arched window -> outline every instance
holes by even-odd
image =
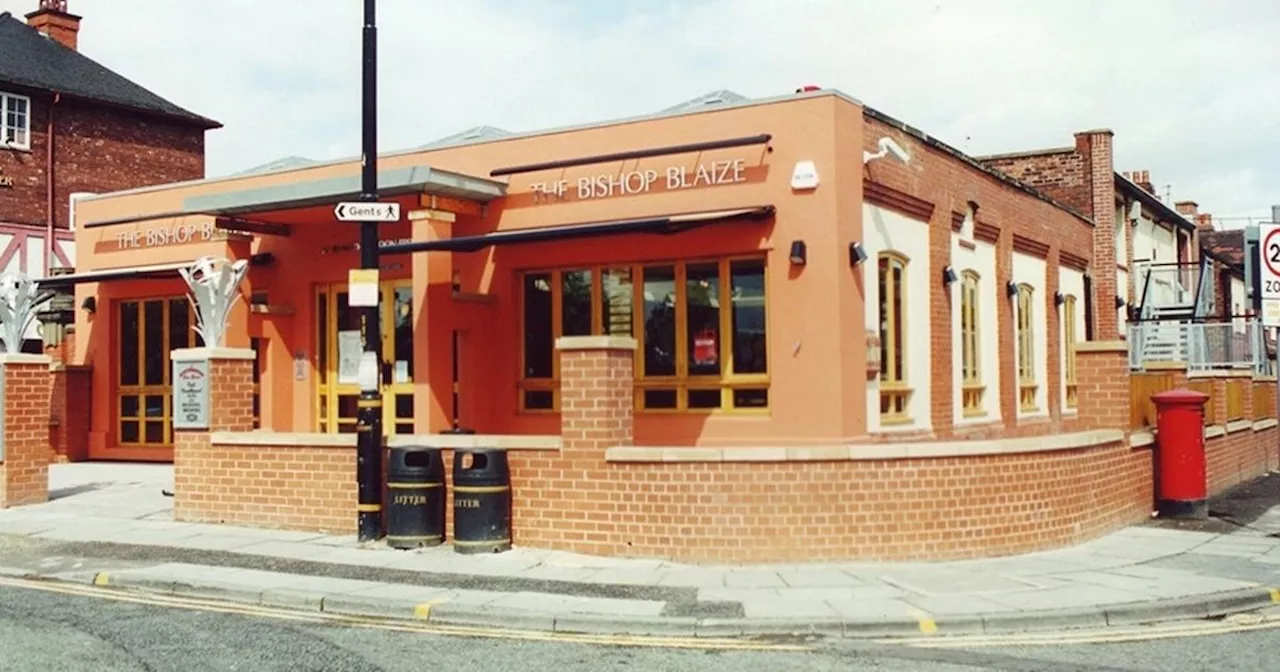
[[[1075,348],[1078,337],[1076,330],[1077,301],[1075,295],[1066,295],[1062,307],[1063,334],[1065,359],[1064,368],[1065,392],[1065,406],[1070,410],[1078,407]]]
[[[1034,305],[1033,300],[1034,289],[1029,284],[1020,284],[1017,291],[1016,331],[1018,362],[1018,375],[1019,407],[1024,412],[1031,412],[1037,410],[1036,398],[1037,386],[1035,363],[1033,320]]]
[[[906,334],[907,284],[906,272],[908,260],[901,255],[893,252],[886,252],[879,255],[879,312],[881,355],[880,388],[881,425],[909,424],[908,403],[911,391],[907,384],[906,354],[907,350]]]
[[[967,270],[961,274],[960,297],[960,318],[962,406],[964,416],[970,417],[982,416],[985,412],[982,404],[984,389],[981,372],[979,317],[979,276],[975,271]]]

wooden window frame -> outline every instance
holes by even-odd
[[[960,289],[961,293],[960,309],[961,369],[962,377],[961,387],[962,415],[966,418],[975,418],[987,415],[984,403],[985,386],[983,382],[982,371],[980,309],[980,277],[975,271],[967,270],[961,273]]]
[[[1033,413],[1039,410],[1035,395],[1039,387],[1035,370],[1034,289],[1030,284],[1022,283],[1017,286],[1015,315],[1018,374],[1018,394],[1019,410],[1024,413]]]
[[[114,413],[115,440],[116,446],[132,448],[169,448],[173,447],[172,374],[172,363],[169,352],[165,352],[161,384],[146,384],[146,353],[149,346],[146,336],[146,304],[158,301],[162,306],[162,331],[166,345],[172,346],[171,322],[172,302],[182,300],[188,308],[189,347],[198,347],[203,340],[194,328],[197,323],[195,308],[185,295],[166,295],[116,301],[113,308],[114,334],[116,341],[114,369]],[[124,367],[119,358],[119,348],[123,340],[123,313],[125,305],[136,305],[138,313],[138,343],[137,364],[138,382],[134,385],[123,385]],[[162,420],[164,441],[158,442],[146,442],[146,424]],[[151,418],[147,413],[145,399],[149,396],[162,396],[162,418]],[[138,440],[127,442],[123,440],[125,422],[136,422],[138,426]],[[123,414],[124,399],[132,397],[139,399],[137,416],[127,416]]]
[[[881,365],[879,377],[880,413],[880,425],[885,426],[899,426],[912,424],[913,419],[908,411],[913,390],[909,384],[910,377],[906,352],[897,352],[894,341],[899,340],[906,346],[908,330],[908,282],[909,258],[893,250],[879,253],[877,260],[878,285],[889,295],[882,294],[877,310],[881,332]],[[896,263],[900,268],[900,283],[894,288],[888,277]],[[900,321],[882,311],[884,305],[892,306],[896,300]],[[896,363],[901,372],[900,376],[894,379]]]
[[[1062,305],[1061,318],[1063,322],[1063,334],[1065,359],[1064,364],[1064,405],[1069,410],[1078,410],[1078,390],[1076,360],[1076,342],[1078,338],[1076,331],[1076,324],[1077,298],[1073,295],[1066,295]]]
[[[523,414],[553,414],[561,411],[560,385],[561,381],[560,356],[552,354],[552,378],[528,378],[524,345],[525,321],[525,277],[532,275],[548,275],[551,287],[552,342],[563,336],[563,274],[587,270],[591,275],[591,336],[604,335],[603,299],[603,277],[607,271],[626,269],[631,273],[632,333],[637,345],[634,359],[635,411],[649,414],[710,414],[767,415],[772,405],[735,407],[733,398],[738,390],[761,390],[770,393],[770,358],[766,353],[765,373],[734,374],[733,355],[732,266],[739,261],[760,262],[764,269],[764,319],[767,354],[770,284],[767,257],[762,253],[675,260],[658,260],[636,263],[574,264],[553,268],[524,269],[517,272],[517,307],[520,334],[516,393],[519,412]],[[719,359],[722,373],[713,375],[691,375],[688,371],[688,319],[686,314],[688,266],[717,264],[719,315]],[[675,346],[676,374],[667,376],[644,376],[644,281],[646,268],[672,267],[675,298]],[[645,390],[673,390],[677,396],[675,408],[645,407]],[[689,391],[718,390],[721,396],[719,408],[693,408],[689,406]],[[548,409],[528,408],[525,394],[530,391],[551,391],[552,407]]]

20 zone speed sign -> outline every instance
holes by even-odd
[[[1259,228],[1259,257],[1260,281],[1262,286],[1260,295],[1263,300],[1280,300],[1280,224],[1262,224]]]

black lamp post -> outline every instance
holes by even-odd
[[[380,297],[376,305],[361,307],[361,327],[364,339],[364,348],[361,366],[361,391],[358,400],[357,433],[358,539],[363,542],[382,537],[382,449],[381,334]],[[362,100],[362,184],[360,201],[372,203],[378,201],[377,166],[377,57],[376,0],[364,0]],[[378,222],[363,220],[360,224],[360,268],[378,269]]]

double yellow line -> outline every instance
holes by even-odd
[[[446,636],[599,645],[603,646],[782,652],[805,652],[812,649],[806,646],[717,638],[677,637],[653,637],[546,632],[476,627],[438,625],[320,612],[303,612],[263,606],[175,596],[137,593],[104,587],[13,578],[0,577],[0,586],[58,594],[212,613],[219,613],[300,623]]]

